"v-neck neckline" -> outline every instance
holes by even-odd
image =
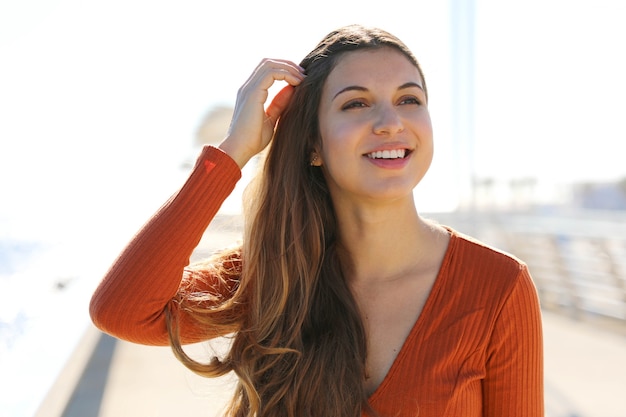
[[[420,332],[424,326],[424,322],[428,316],[431,316],[431,311],[436,308],[435,300],[442,287],[446,284],[447,271],[451,262],[454,250],[457,244],[458,236],[454,230],[448,227],[444,226],[450,235],[450,239],[444,256],[436,278],[429,293],[425,303],[420,313],[403,343],[401,348],[384,378],[378,386],[368,398],[368,402],[374,402],[385,390],[386,386],[390,384],[390,380],[392,379],[404,357],[408,354],[407,352],[412,342]]]

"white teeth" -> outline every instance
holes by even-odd
[[[388,150],[372,152],[366,155],[370,158],[375,159],[393,159],[404,158],[406,154],[406,149],[395,149],[393,150]]]

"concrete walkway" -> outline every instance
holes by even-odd
[[[587,322],[577,322],[559,315],[544,312],[544,342],[546,401],[546,416],[563,417],[626,417],[626,336],[624,332],[610,331],[606,327]]]
[[[160,417],[183,416],[206,417],[221,416],[235,383],[234,377],[227,377],[215,380],[199,377],[190,372],[175,359],[169,348],[147,347],[116,340],[90,327],[69,368],[80,368],[80,361],[84,364],[82,374],[66,375],[62,375],[55,388],[38,413],[36,417]],[[586,323],[580,323],[552,313],[544,313],[546,402],[546,417],[626,417],[626,336]],[[207,357],[211,352],[206,345],[193,345],[188,350],[196,358]],[[218,340],[211,346],[218,351],[225,346],[225,340]],[[89,350],[90,356],[83,350]]]

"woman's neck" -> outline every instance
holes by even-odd
[[[433,226],[424,221],[418,214],[413,199],[383,206],[353,207],[348,208],[344,207],[336,208],[340,242],[350,255],[351,267],[347,272],[348,278],[353,284],[360,283],[364,284],[396,280],[404,277],[418,270],[428,256],[429,241],[433,236]]]

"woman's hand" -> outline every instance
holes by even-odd
[[[293,93],[293,87],[299,85],[304,78],[303,69],[295,63],[284,60],[264,59],[257,67],[250,77],[238,91],[233,118],[227,136],[219,146],[223,151],[230,155],[241,168],[255,155],[263,150],[269,143],[273,135],[278,119],[288,104]],[[285,81],[288,85],[278,93],[265,110],[265,104],[269,94],[268,90],[276,81]]]

